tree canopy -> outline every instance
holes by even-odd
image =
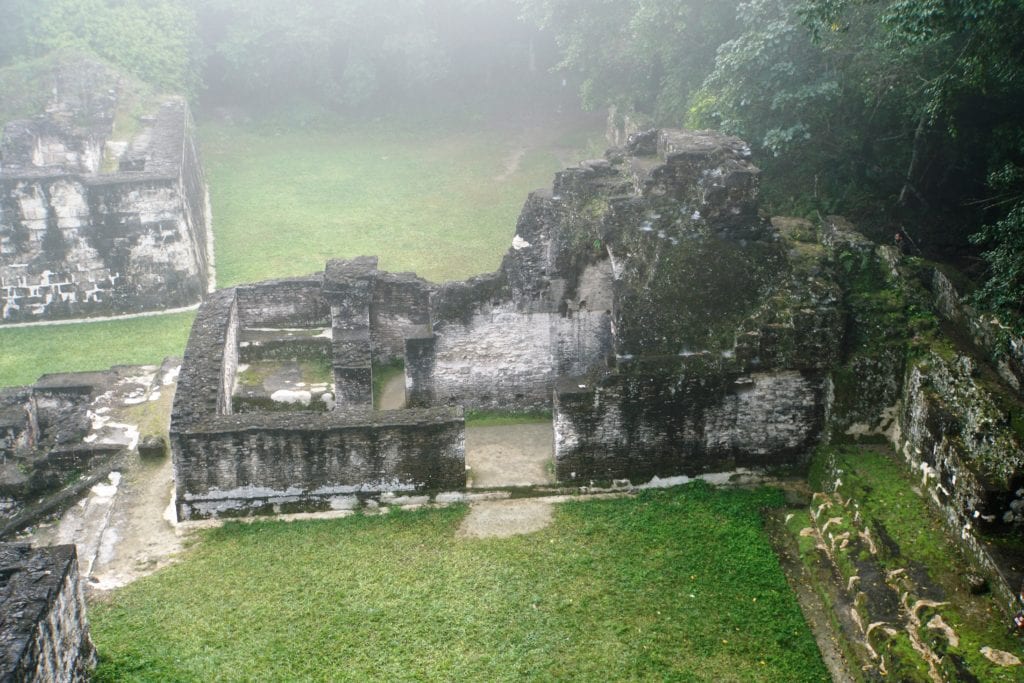
[[[583,101],[591,106],[614,105],[638,110],[660,125],[722,128],[751,142],[766,170],[766,196],[772,210],[801,213],[842,212],[850,214],[878,237],[906,228],[932,253],[963,256],[968,235],[975,231],[992,276],[980,295],[986,304],[1020,312],[1024,263],[1019,236],[1024,229],[1023,184],[1019,172],[1024,163],[1024,4],[1016,0],[729,0],[701,3],[678,0],[519,0],[525,13],[554,34],[563,54],[560,68],[580,73]]]

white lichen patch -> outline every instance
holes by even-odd
[[[986,646],[980,649],[981,654],[990,661],[999,666],[1020,666],[1022,663],[1020,659],[1011,653]]]
[[[167,386],[176,382],[180,372],[180,365],[168,369],[164,374],[161,380],[162,386]]]
[[[517,251],[522,249],[532,247],[531,243],[522,238],[520,235],[516,234],[512,241],[512,245],[513,249]]]
[[[90,490],[92,495],[99,499],[109,499],[116,495],[121,479],[121,474],[115,471],[109,474],[106,483],[102,482],[95,484]]]
[[[304,390],[295,390],[281,389],[271,393],[271,399],[276,402],[291,404],[300,404],[304,406],[308,406],[312,399],[312,392]]]

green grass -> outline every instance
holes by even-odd
[[[518,170],[503,180],[507,160],[516,147],[515,135],[499,128],[469,131],[457,127],[420,129],[398,124],[345,124],[329,131],[267,132],[261,128],[208,123],[201,128],[202,147],[212,198],[219,282],[220,286],[309,273],[322,269],[326,259],[378,254],[383,270],[412,271],[434,281],[463,278],[496,269],[514,234],[516,219],[529,190],[550,186],[554,172],[563,166],[552,150],[558,141],[546,140],[545,146],[526,151]]]
[[[828,681],[827,673],[764,533],[758,510],[782,502],[775,491],[721,491],[699,484],[667,492],[651,492],[632,499],[570,503],[558,507],[553,525],[535,534],[504,539],[468,540],[454,536],[465,508],[403,512],[330,521],[236,523],[204,533],[185,561],[118,591],[109,604],[93,605],[89,618],[101,661],[96,681],[167,680],[565,680]]]
[[[44,373],[103,370],[117,364],[158,364],[167,356],[182,356],[193,318],[194,312],[122,320],[10,329],[0,328],[0,386],[31,384]]]
[[[539,411],[524,413],[515,413],[503,411],[480,411],[472,410],[466,412],[465,418],[467,426],[479,427],[498,426],[507,426],[523,424],[551,423],[552,415],[550,411]]]

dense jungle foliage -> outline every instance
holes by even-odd
[[[188,93],[204,111],[225,108],[252,112],[286,103],[294,125],[314,124],[322,113],[375,117],[395,111],[469,111],[487,102],[565,104],[572,89],[589,109],[614,105],[617,114],[645,124],[720,128],[749,140],[765,173],[765,197],[770,211],[808,215],[844,212],[880,240],[902,229],[923,252],[957,260],[979,279],[978,302],[1018,321],[1024,284],[1024,24],[1024,4],[1018,0],[484,0],[295,0],[286,4],[271,0],[8,0],[0,32],[0,65],[25,60],[60,47],[87,48],[159,87]]]

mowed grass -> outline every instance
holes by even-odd
[[[45,373],[103,370],[118,364],[159,364],[166,356],[181,356],[194,318],[194,311],[133,319],[8,329],[0,328],[0,386],[30,385]]]
[[[699,483],[671,491],[648,492],[634,499],[574,502],[557,506],[554,524],[538,533],[505,539],[473,540],[456,538],[465,507],[353,517],[330,521],[236,523],[205,532],[184,561],[116,592],[108,603],[91,607],[92,634],[100,654],[99,681],[384,680],[541,680],[828,681],[827,673],[761,526],[760,508],[782,503],[777,491],[723,491]]]
[[[327,259],[379,255],[381,268],[395,272],[412,271],[432,281],[459,279],[496,269],[514,237],[516,220],[529,191],[550,186],[554,174],[573,153],[562,145],[581,142],[580,131],[567,127],[546,132],[539,141],[531,141],[529,131],[493,126],[475,130],[449,125],[426,124],[421,128],[395,123],[369,123],[332,129],[273,133],[250,127],[208,123],[201,130],[203,155],[211,190],[219,285],[223,286],[321,271]]]
[[[270,132],[257,125],[204,124],[199,131],[211,197],[219,287],[321,271],[327,259],[379,254],[381,267],[393,271],[411,270],[435,281],[460,278],[496,269],[514,234],[517,216],[530,190],[550,186],[554,172],[570,161],[584,157],[589,137],[599,131],[582,127],[593,123],[569,120],[529,129],[508,125],[486,124],[473,127],[433,123],[417,129],[395,122],[348,123],[329,130]],[[187,314],[104,323],[0,330],[0,387],[31,383],[44,373],[104,369],[114,364],[152,363],[183,352],[192,316]]]

